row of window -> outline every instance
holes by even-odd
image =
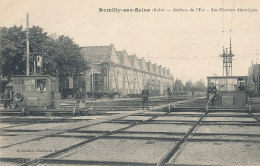
[[[28,80],[20,79],[15,79],[14,82],[15,85],[19,85],[14,87],[16,89],[14,90],[23,91],[33,91],[39,88],[41,85],[46,86],[48,83],[49,82],[45,79],[32,79]]]

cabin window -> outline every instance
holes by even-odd
[[[246,86],[244,78],[238,78],[237,86],[237,90],[240,91],[245,91],[246,90],[245,86]]]
[[[37,78],[36,82],[35,86],[36,84],[36,89],[38,89],[41,85],[42,84],[45,88],[46,86],[46,79],[38,79]]]
[[[25,79],[24,82],[25,90],[28,91],[34,91],[35,89],[35,80],[33,79]]]
[[[22,84],[24,84],[24,80],[22,79],[18,79],[18,84],[24,85]]]
[[[214,82],[215,85],[217,89],[217,91],[245,91],[245,79],[241,77],[237,77],[239,78],[213,78],[209,79],[209,82],[208,83]]]

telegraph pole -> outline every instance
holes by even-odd
[[[94,93],[94,77],[93,72],[94,74],[93,69],[93,65],[92,63],[91,72],[91,76],[92,74],[91,80],[91,84],[92,90],[91,88],[92,92],[92,106],[94,109],[94,96],[95,98]],[[93,64],[93,61],[92,62]]]
[[[230,45],[229,52],[228,54],[228,50],[226,47],[226,51],[223,46],[223,53],[224,54],[220,55],[223,59],[223,76],[232,76],[232,57],[236,56],[232,53],[232,48],[231,37],[230,39]]]
[[[26,56],[26,75],[29,75],[29,61],[30,57],[29,44],[29,15],[27,12],[26,19],[26,42],[27,46],[26,51],[27,49]]]

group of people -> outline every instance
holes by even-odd
[[[85,101],[86,95],[84,91],[83,91],[81,87],[76,93],[73,98],[73,99],[77,99],[77,103],[79,104],[79,109],[81,109],[85,108]],[[143,90],[142,91],[142,107],[144,110],[144,107],[146,107],[148,111],[149,109],[149,103],[148,105],[149,98],[149,92],[146,86],[145,86]]]
[[[212,106],[213,104],[213,102],[217,95],[217,89],[215,85],[214,86],[214,82],[211,82],[209,87],[208,90],[208,100],[207,105],[211,104]],[[240,82],[239,86],[237,88],[238,91],[245,91],[245,87],[244,82]]]
[[[214,83],[215,82],[211,82],[207,92],[208,92],[208,100],[207,105],[213,105],[214,100],[217,96],[217,89]],[[146,107],[148,111],[149,109],[149,91],[146,86],[145,86],[143,90],[142,91],[142,108],[144,109]],[[75,94],[74,98],[76,97],[78,98],[78,102],[80,107],[84,107],[82,106],[85,105],[85,94],[82,90],[82,88],[80,88],[78,92]],[[245,89],[245,87],[241,82],[240,85],[238,88],[239,91],[244,91]],[[192,93],[193,96],[194,92],[194,90]]]
[[[77,103],[79,104],[79,109],[81,109],[85,108],[85,100],[86,96],[84,91],[83,91],[81,87],[76,93],[73,98],[73,99],[77,99]],[[142,107],[144,110],[144,107],[148,108],[146,109],[149,110],[149,106],[148,101],[149,103],[149,91],[146,86],[145,86],[143,90],[142,91]]]
[[[213,82],[211,82],[207,92],[208,92],[208,100],[207,105],[213,105],[214,98],[216,97],[217,93],[217,89]],[[86,99],[85,91],[84,93],[81,87],[76,93],[73,98],[74,100],[76,97],[79,105],[80,110],[82,108],[85,108],[85,97]],[[143,90],[142,91],[142,108],[146,107],[148,111],[149,107],[149,91],[146,86],[145,86]],[[2,100],[4,101],[4,108],[6,109],[10,107],[10,102],[11,98],[10,94],[7,89],[6,89],[2,96]],[[45,91],[46,89],[43,85],[42,83],[38,90],[41,93]],[[241,91],[245,90],[245,86],[242,84],[240,84],[240,85],[238,88],[239,91]]]
[[[11,104],[12,104],[16,105],[15,104],[11,102],[13,102],[13,98],[15,99],[16,96],[13,97],[13,91],[11,90],[5,89],[4,93],[2,94],[1,99],[2,100],[4,105],[4,109],[9,109],[11,108]],[[35,90],[41,93],[44,93],[42,92],[46,91],[46,89],[43,84],[40,84],[39,88]]]
[[[86,96],[83,90],[82,89],[81,87],[76,93],[73,98],[73,99],[77,99],[77,103],[79,104],[79,109],[81,109],[85,108],[85,100]],[[149,97],[149,92],[146,86],[145,86],[143,90],[142,91],[142,107],[144,110],[144,107],[146,107],[148,111],[149,109],[149,103],[148,105]]]
[[[211,82],[207,92],[208,92],[208,100],[207,105],[213,105],[214,98],[216,98],[217,93],[217,89],[213,82]],[[84,91],[83,91],[81,87],[76,93],[73,98],[73,99],[77,98],[77,101],[80,109],[85,108],[85,100],[86,96]],[[146,107],[148,111],[149,107],[149,91],[146,86],[145,86],[143,90],[142,91],[142,108]],[[2,99],[4,103],[4,107],[5,109],[10,108],[11,95],[10,94],[7,89],[6,89],[2,96]],[[41,83],[41,86],[36,90],[39,91],[41,93],[47,90],[46,89]],[[245,90],[245,86],[241,83],[239,87],[238,88],[239,91],[243,91]],[[193,94],[195,92],[192,92],[192,96]]]

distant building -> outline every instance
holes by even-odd
[[[248,69],[248,85],[247,85],[250,97],[251,96],[260,96],[260,64],[256,64],[252,63],[250,67]]]
[[[122,97],[131,96],[131,95],[140,94],[144,86],[148,86],[152,95],[165,95],[168,88],[172,89],[173,85],[173,77],[169,70],[161,66],[157,66],[157,63],[146,62],[143,58],[139,60],[135,54],[131,55],[127,54],[126,50],[118,51],[114,48],[113,44],[106,46],[96,46],[82,47],[80,53],[84,57],[91,68],[86,74],[79,76],[80,80],[78,84],[74,84],[75,80],[71,80],[67,87],[63,86],[65,91],[70,91],[71,94],[76,91],[80,86],[87,92],[92,93],[99,93],[103,94],[110,93],[116,93]],[[66,82],[69,83],[69,78]],[[92,73],[93,75],[93,81],[92,78]],[[71,90],[66,89],[69,88]]]

